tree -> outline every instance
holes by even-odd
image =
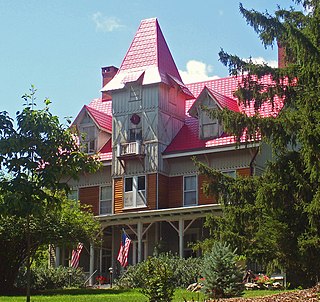
[[[27,301],[30,301],[30,270],[32,246],[33,245],[31,233],[33,220],[42,218],[48,209],[55,209],[60,207],[62,201],[58,192],[68,190],[68,186],[64,179],[69,177],[77,178],[79,173],[96,171],[99,165],[95,158],[80,151],[79,146],[70,129],[60,123],[58,117],[51,114],[49,108],[50,101],[46,99],[44,109],[35,110],[35,89],[31,86],[30,93],[23,96],[25,108],[16,114],[16,127],[7,112],[0,112],[0,161],[1,169],[5,172],[0,180],[0,194],[4,197],[1,206],[1,214],[25,218],[26,261],[27,271]]]
[[[320,263],[320,181],[320,50],[320,5],[318,0],[295,0],[297,8],[283,9],[279,7],[273,15],[245,9],[240,3],[240,11],[247,21],[258,34],[265,48],[279,44],[285,51],[285,65],[281,68],[272,68],[266,65],[256,65],[220,50],[220,59],[229,69],[230,74],[240,76],[243,80],[235,94],[244,106],[254,104],[256,115],[249,117],[243,114],[231,112],[226,109],[219,113],[210,112],[222,120],[226,131],[239,137],[246,131],[247,139],[255,139],[257,134],[261,135],[263,141],[271,145],[275,160],[269,164],[264,174],[260,177],[233,180],[225,178],[218,173],[199,163],[200,170],[212,179],[207,187],[207,192],[217,194],[224,205],[224,216],[217,219],[212,218],[208,223],[215,231],[216,239],[223,239],[238,247],[241,254],[245,254],[249,259],[258,260],[271,268],[276,266],[286,270],[289,279],[293,285],[312,285],[319,279]],[[283,98],[284,106],[277,117],[260,118],[258,110],[265,103],[274,104],[276,96]],[[271,84],[267,85],[262,81],[266,76],[271,77]]]
[[[221,242],[215,242],[210,252],[205,254],[204,258],[203,269],[203,289],[206,294],[210,297],[217,299],[227,297],[232,297],[241,296],[243,292],[244,288],[242,281],[243,273],[241,269],[237,264],[236,257],[236,250],[233,251],[230,246],[231,245]]]
[[[95,240],[96,236],[100,229],[100,225],[93,215],[87,208],[72,200],[67,200],[66,197],[61,196],[62,203],[60,208],[53,209],[49,206],[41,217],[33,216],[30,220],[30,242],[32,243],[30,253],[33,256],[38,251],[44,248],[47,250],[49,244],[63,245],[72,250],[74,243],[83,242],[91,242]],[[14,292],[14,284],[20,268],[24,265],[27,257],[26,226],[26,218],[21,216],[0,214],[0,243],[1,247],[0,254],[0,262],[2,263],[0,267],[0,294]],[[2,197],[0,204],[4,203]]]

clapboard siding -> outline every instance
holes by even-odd
[[[214,196],[208,196],[204,193],[203,189],[203,185],[207,182],[208,182],[207,177],[203,175],[199,175],[198,178],[198,204],[201,205],[211,204],[216,203],[216,200]]]
[[[91,187],[80,188],[79,191],[79,199],[82,204],[85,204],[91,206],[93,211],[94,215],[99,215],[99,186],[93,186]]]
[[[147,203],[148,209],[152,210],[157,209],[157,174],[149,174],[147,177],[147,195],[148,205]]]
[[[180,207],[183,205],[183,176],[178,176],[176,177],[170,177],[169,179],[168,192],[168,206],[169,208]]]
[[[169,178],[161,174],[158,174],[158,191],[159,189],[158,198],[158,207],[161,209],[167,208],[168,206],[168,188],[169,182],[168,180]]]
[[[237,174],[241,176],[250,176],[251,174],[250,168],[243,168],[241,169],[237,169]]]

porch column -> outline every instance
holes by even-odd
[[[89,286],[93,286],[94,282],[93,280],[94,280],[93,274],[94,272],[94,247],[92,243],[90,243],[90,252],[89,256],[90,260],[89,265],[89,273],[90,277],[89,282]]]
[[[138,222],[137,227],[137,231],[138,247],[138,262],[139,264],[142,260],[142,225],[143,227],[142,222]]]
[[[56,246],[55,249],[55,267],[57,268],[60,264],[60,247]]]
[[[137,246],[136,241],[132,241],[132,253],[133,257],[132,262],[133,265],[137,264]]]
[[[180,258],[183,258],[184,256],[184,221],[181,217],[179,220],[179,254]]]
[[[103,254],[103,250],[101,245],[99,253],[99,271],[101,275],[102,273],[102,268]]]

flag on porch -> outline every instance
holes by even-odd
[[[77,268],[79,264],[80,255],[83,247],[83,244],[82,243],[78,243],[77,248],[72,251],[72,255],[71,259],[70,266],[74,268]]]
[[[128,264],[128,255],[130,247],[131,240],[125,232],[123,230],[122,236],[121,243],[117,259],[122,267],[126,267]]]

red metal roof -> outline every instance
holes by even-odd
[[[178,133],[171,143],[164,152],[165,154],[170,153],[177,153],[220,146],[224,146],[236,143],[235,137],[224,133],[219,137],[214,139],[202,140],[199,136],[199,127],[198,120],[187,113],[189,111],[196,99],[186,101],[186,117],[185,124]],[[206,86],[220,104],[222,106],[234,111],[239,111],[249,116],[255,115],[258,112],[254,109],[253,102],[250,106],[246,107],[239,105],[239,107],[235,107],[236,99],[233,94],[237,90],[238,85],[242,83],[242,77],[226,77],[228,78],[223,78],[196,83],[189,84],[187,85],[189,89],[194,95],[197,98]],[[283,101],[279,98],[276,97],[273,105],[271,103],[266,103],[258,110],[259,116],[264,117],[277,116],[283,105]],[[265,76],[260,82],[263,84],[272,84],[271,76]],[[240,139],[241,143],[245,141],[245,133]]]
[[[89,106],[85,106],[85,108],[89,113],[95,121],[99,127],[104,129],[108,131],[108,132],[112,132],[112,116],[111,116],[106,113],[102,111],[100,111],[94,108]]]
[[[158,83],[165,83],[169,85],[175,84],[179,86],[185,95],[185,104],[186,116],[185,123],[171,143],[164,152],[167,153],[176,153],[228,145],[235,143],[235,137],[223,133],[219,138],[208,140],[201,140],[199,137],[199,127],[197,119],[190,116],[188,112],[193,105],[197,100],[202,91],[206,90],[215,100],[221,108],[227,108],[234,111],[239,111],[251,116],[257,113],[253,105],[246,107],[238,103],[234,93],[243,80],[242,77],[237,77],[233,76],[229,77],[189,84],[185,85],[182,80],[156,18],[142,20],[140,25],[117,73],[112,80],[105,85],[102,90],[105,92],[124,88],[126,83],[135,82],[139,81],[142,85]],[[112,100],[103,101],[102,99],[94,99],[86,108],[99,126],[110,131],[112,126]],[[283,104],[280,99],[275,99],[274,106],[270,103],[264,104],[258,112],[262,117],[271,116],[276,116],[281,109]],[[111,140],[109,140],[107,144],[101,149],[100,154],[101,158],[112,159]],[[264,84],[271,84],[271,78],[267,76],[260,81]]]
[[[183,83],[177,68],[156,18],[152,18],[150,19],[142,20],[138,29],[121,65],[116,75],[101,91],[109,91],[123,88],[127,82],[135,81],[139,78],[142,78],[142,85],[158,83],[162,82],[168,84],[170,84],[169,76],[181,87],[186,96],[193,97],[186,86]]]
[[[99,158],[101,161],[112,160],[112,143],[111,145],[112,139],[110,138],[107,142],[100,150],[98,156],[99,154]]]

